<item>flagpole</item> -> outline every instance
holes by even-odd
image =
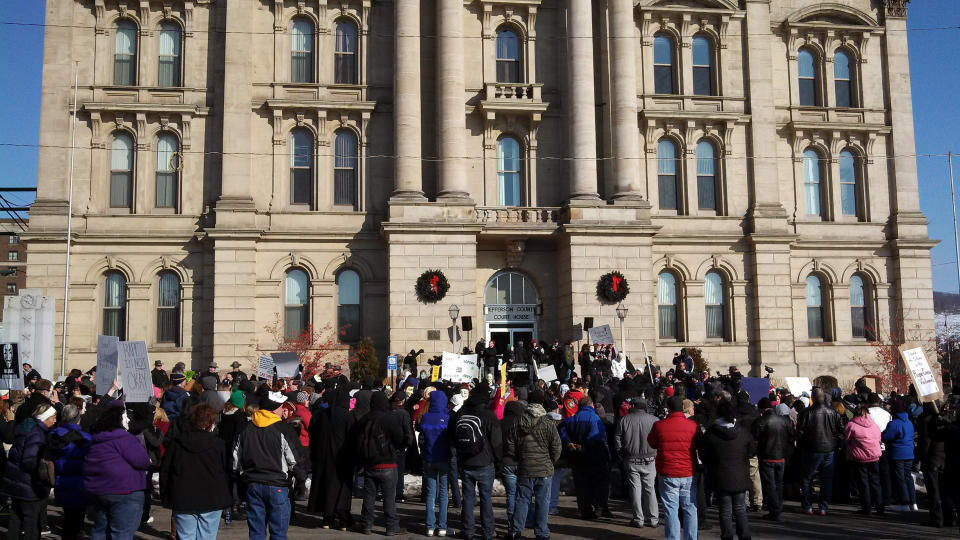
[[[62,378],[65,374],[65,370],[67,339],[70,273],[71,240],[72,234],[72,214],[75,148],[76,124],[77,118],[79,61],[75,61],[75,78],[73,106],[73,114],[71,132],[71,143],[69,176],[67,225],[66,242],[65,271],[62,328],[61,361],[60,374]]]

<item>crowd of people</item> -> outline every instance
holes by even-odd
[[[168,373],[158,361],[152,373],[155,398],[146,403],[126,403],[118,379],[104,395],[96,395],[96,373],[75,371],[55,385],[27,368],[26,389],[0,392],[0,439],[8,450],[0,455],[0,493],[9,516],[9,538],[35,539],[48,532],[47,507],[50,501],[63,509],[62,537],[78,538],[91,516],[90,538],[131,539],[138,528],[153,521],[151,506],[158,503],[172,510],[172,538],[215,539],[220,526],[245,521],[251,539],[285,537],[300,500],[326,529],[372,533],[379,501],[387,535],[453,536],[458,525],[460,538],[519,538],[530,528],[537,539],[550,537],[549,516],[557,514],[563,478],[571,475],[580,520],[615,519],[608,503],[612,492],[622,492],[632,505],[631,527],[660,527],[668,539],[691,539],[708,526],[707,507],[718,507],[720,538],[751,539],[751,514],[765,510],[762,520],[783,521],[784,500],[797,496],[801,513],[825,516],[834,502],[859,504],[861,514],[919,511],[914,476],[922,474],[931,527],[956,525],[955,500],[960,464],[945,457],[960,450],[960,396],[951,395],[942,403],[919,403],[914,393],[877,395],[861,380],[849,394],[838,388],[818,388],[798,396],[772,385],[764,396],[751,396],[741,388],[742,377],[735,366],[724,375],[696,369],[694,359],[682,350],[670,370],[634,368],[612,347],[576,349],[556,342],[545,348],[532,343],[507,360],[557,368],[555,382],[529,377],[501,380],[495,369],[467,383],[433,380],[416,370],[416,351],[392,389],[378,380],[351,381],[334,364],[304,378],[261,380],[243,373],[238,362],[226,373],[213,362],[202,373],[187,372],[181,362]],[[404,477],[421,475],[424,528],[409,533],[400,527],[396,503],[405,501]],[[502,482],[506,495],[506,522],[497,524],[493,509],[494,480]],[[478,360],[487,363],[494,344],[480,343]],[[360,515],[350,512],[355,495],[363,499]],[[458,511],[458,524],[450,519],[451,510]]]

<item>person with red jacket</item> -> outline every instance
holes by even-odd
[[[657,449],[656,466],[660,484],[659,488],[664,509],[665,535],[666,540],[681,540],[681,530],[679,512],[683,512],[682,540],[693,540],[697,538],[698,522],[696,501],[697,487],[693,478],[696,459],[695,449],[700,432],[697,423],[687,418],[683,412],[683,400],[678,395],[667,399],[668,416],[654,424],[647,440],[652,448]]]

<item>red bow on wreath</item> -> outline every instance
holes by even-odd
[[[614,292],[618,292],[619,288],[619,286],[622,280],[623,279],[616,275],[611,275],[612,281],[612,288]]]
[[[434,293],[438,292],[438,284],[440,280],[439,276],[435,274],[431,276],[429,281],[431,289]]]

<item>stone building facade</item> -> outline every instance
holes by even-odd
[[[622,336],[616,306],[597,301],[596,281],[609,270],[622,271],[630,286],[622,335],[629,354],[645,350],[664,366],[683,345],[700,347],[713,366],[775,367],[778,374],[829,375],[844,380],[859,374],[856,357],[874,358],[870,338],[902,326],[922,339],[933,335],[933,310],[927,222],[919,209],[904,0],[372,0],[63,0],[47,3],[38,200],[30,212],[28,285],[58,295],[63,282],[74,61],[80,63],[68,339],[69,367],[92,365],[99,332],[146,340],[151,356],[168,361],[253,363],[252,341],[269,348],[271,323],[293,334],[307,324],[347,328],[340,336],[344,348],[362,335],[372,337],[380,356],[422,348],[429,354],[451,349],[451,304],[474,328],[454,337],[462,347],[486,336],[505,341],[566,339],[586,317]],[[452,286],[443,302],[418,302],[413,283],[427,269],[441,269]]]

